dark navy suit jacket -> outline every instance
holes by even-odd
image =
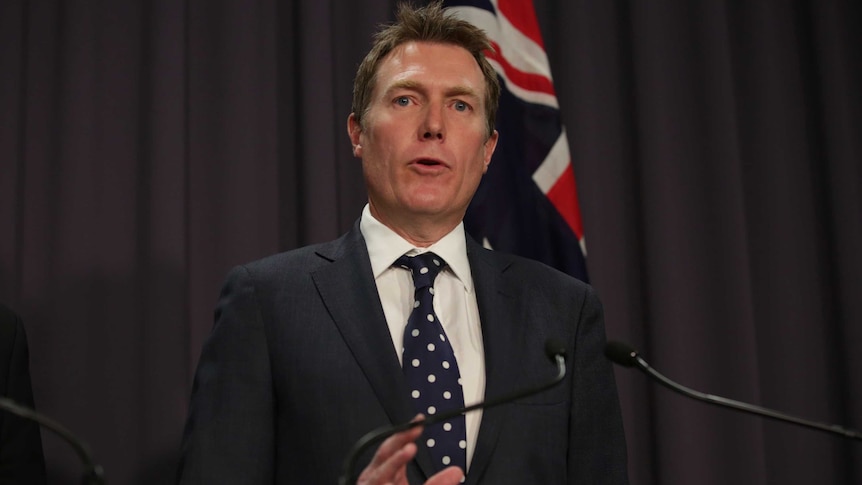
[[[37,485],[46,483],[46,474],[39,426],[35,422],[23,419],[0,410],[0,485],[17,484]],[[23,325],[19,316],[0,304],[0,395],[28,407],[33,408],[33,398],[29,370],[28,347]]]
[[[237,268],[230,272],[217,305],[214,330],[205,344],[197,371],[185,434],[178,481],[183,484],[335,484],[344,458],[355,441],[368,431],[383,425],[411,420],[414,413],[376,289],[365,244],[357,224],[348,234],[335,241],[283,253]],[[544,353],[545,340],[553,337],[565,342],[568,352],[568,375],[563,383],[541,394],[484,412],[467,484],[626,484],[626,453],[617,394],[610,364],[602,357],[605,340],[601,304],[589,285],[533,261],[484,249],[468,237],[468,256],[475,285],[485,348],[486,397],[494,397],[548,380],[557,372]],[[419,453],[407,469],[411,484],[421,484],[433,471],[427,451],[421,443]],[[360,462],[360,470],[370,459],[370,453]]]

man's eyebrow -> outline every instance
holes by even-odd
[[[399,80],[390,85],[386,90],[386,93],[390,93],[394,91],[403,89],[417,91],[424,91],[422,84],[414,80]]]
[[[399,80],[390,85],[386,91],[387,94],[401,89],[411,90],[419,92],[424,92],[426,89],[423,84],[414,80]],[[466,86],[454,86],[454,87],[447,89],[445,93],[447,97],[465,96],[477,99],[482,99],[476,91],[476,90]]]
[[[453,97],[458,96],[471,97],[477,99],[481,99],[478,93],[473,89],[469,87],[463,86],[456,86],[446,91],[447,97]]]

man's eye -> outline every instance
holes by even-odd
[[[461,101],[456,101],[454,104],[454,108],[458,111],[466,111],[470,108],[468,104]]]
[[[405,96],[397,97],[395,101],[397,105],[402,106],[407,106],[411,103],[410,102],[409,98]]]

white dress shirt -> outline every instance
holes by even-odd
[[[403,348],[403,336],[407,321],[413,308],[414,288],[412,277],[409,270],[391,266],[403,254],[411,256],[431,251],[443,258],[448,266],[438,274],[434,284],[434,309],[453,348],[461,376],[465,405],[476,403],[483,399],[485,384],[484,351],[478,309],[471,271],[467,257],[465,232],[462,223],[448,234],[428,248],[417,248],[374,218],[367,203],[360,219],[360,229],[368,249],[371,265],[381,302],[396,352],[400,362]],[[468,469],[474,451],[482,414],[481,410],[466,414],[467,449],[466,454]]]

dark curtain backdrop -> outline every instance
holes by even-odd
[[[365,198],[359,162],[352,158],[345,130],[354,69],[367,47],[373,26],[392,17],[391,0],[261,0],[0,1],[0,300],[21,312],[30,336],[32,372],[38,408],[71,428],[91,445],[112,484],[169,483],[173,475],[196,359],[212,323],[212,310],[224,273],[233,265],[293,247],[336,237],[358,217]],[[862,8],[856,0],[782,2],[536,0],[579,181],[591,279],[604,299],[609,336],[634,343],[659,370],[693,387],[824,421],[862,428],[862,99]],[[862,484],[862,444],[689,402],[649,383],[634,371],[618,370],[633,484]],[[79,467],[71,450],[51,435],[44,438],[52,483],[74,483]]]

